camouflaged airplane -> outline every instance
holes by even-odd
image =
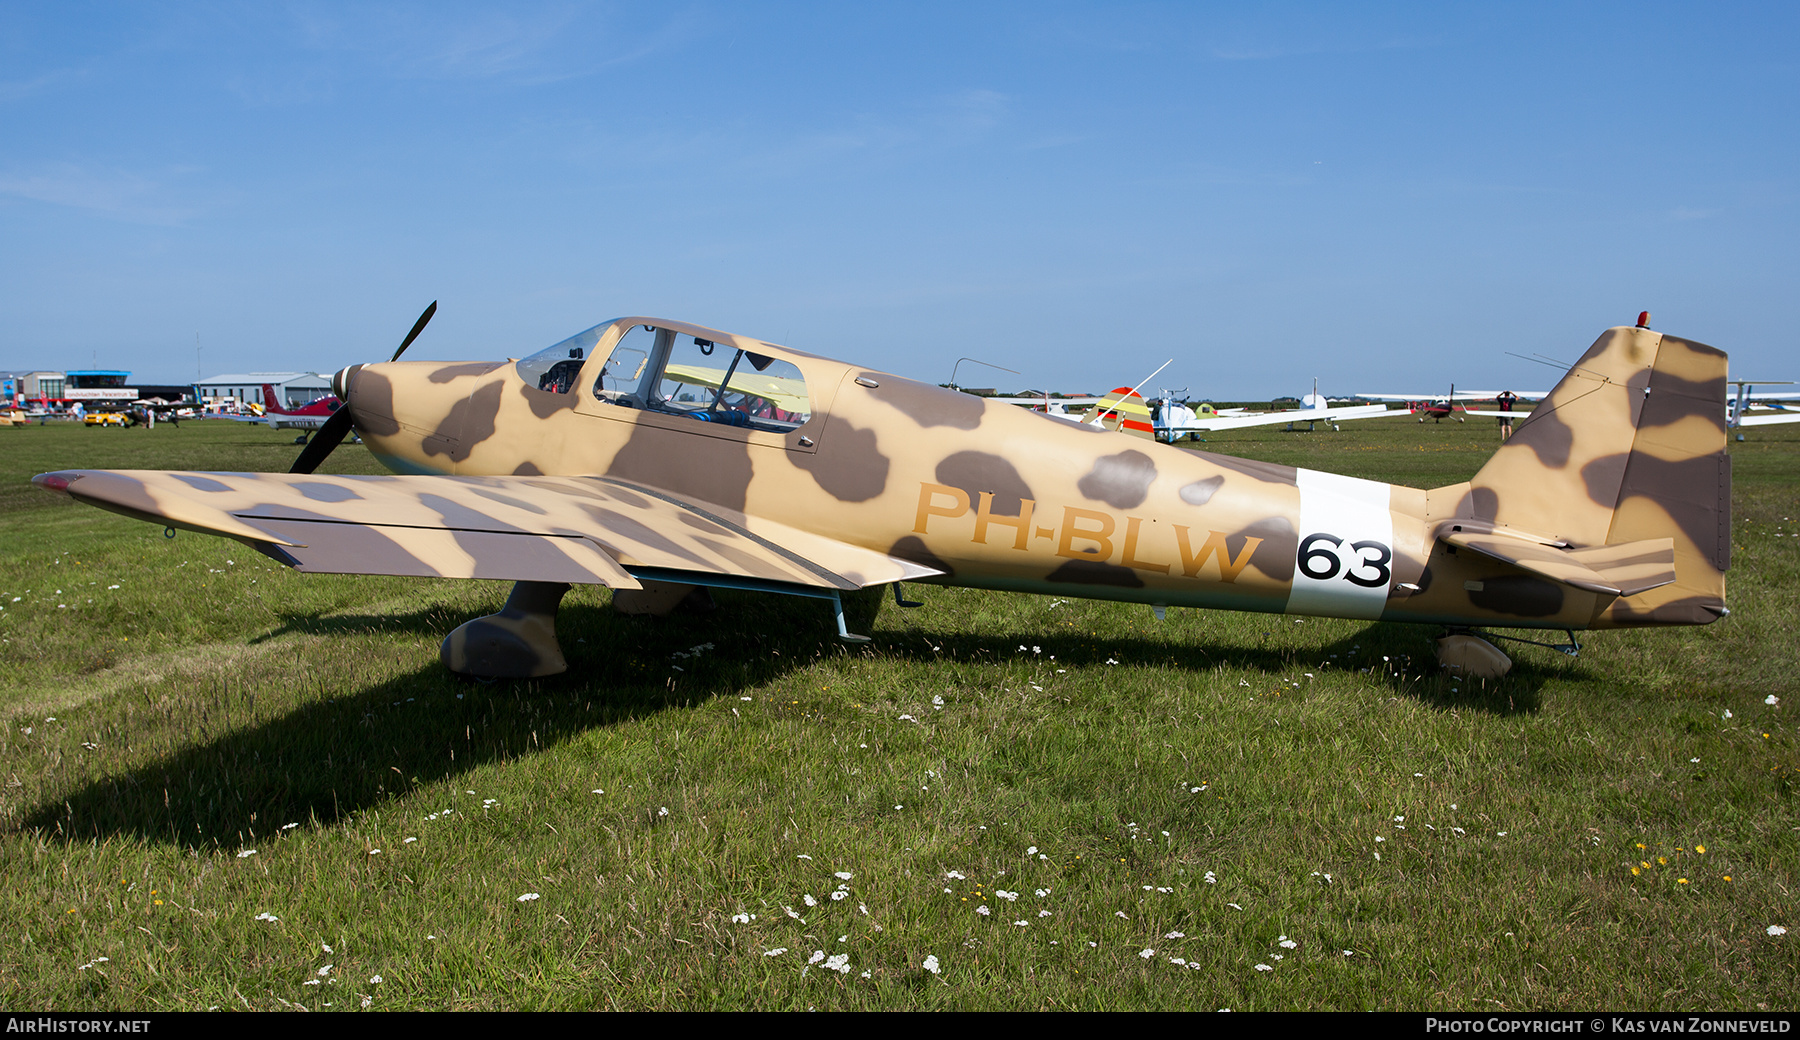
[[[1474,675],[1502,675],[1511,661],[1472,628],[1570,630],[1622,627],[1705,624],[1725,615],[1730,470],[1723,414],[1727,358],[1720,350],[1638,326],[1608,329],[1468,483],[1422,490],[1167,446],[712,329],[642,316],[606,322],[520,361],[398,362],[436,307],[432,305],[388,363],[349,366],[333,382],[344,403],[286,474],[68,470],[36,476],[38,486],[160,525],[232,537],[299,571],[501,579],[516,582],[502,611],[461,625],[443,640],[441,659],[453,671],[487,677],[547,676],[567,668],[555,636],[556,609],[571,583],[607,585],[624,613],[666,613],[700,585],[819,597],[833,604],[843,639],[842,592],[910,581],[1181,606],[1444,625],[1439,660]],[[312,473],[352,427],[396,476],[325,476]]]

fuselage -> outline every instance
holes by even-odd
[[[1427,491],[1166,446],[755,340],[659,319],[629,317],[610,324],[557,382],[529,383],[515,362],[405,362],[348,368],[338,379],[365,443],[396,472],[465,475],[607,476],[702,502],[750,526],[773,521],[935,568],[947,584],[1170,605],[1465,625],[1576,628],[1604,625],[1608,597],[1519,575],[1504,564],[1440,544],[1434,530],[1467,509],[1467,485]],[[708,421],[595,392],[615,344],[632,327],[653,327],[790,363],[802,374],[809,413],[792,430]]]

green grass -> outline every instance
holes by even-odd
[[[839,646],[818,603],[722,593],[717,614],[656,620],[613,616],[602,589],[572,592],[559,624],[572,672],[552,682],[481,685],[455,681],[436,662],[441,636],[505,598],[501,584],[295,575],[236,543],[162,531],[23,486],[34,471],[79,467],[285,470],[293,435],[200,422],[155,430],[0,429],[0,854],[1,1004],[11,1009],[402,1008],[1195,1008],[1791,1008],[1800,982],[1793,906],[1797,849],[1794,595],[1800,555],[1800,429],[1758,430],[1736,445],[1732,617],[1707,629],[1592,633],[1579,660],[1525,646],[1501,683],[1450,682],[1429,670],[1433,629],[1174,609],[1160,625],[1146,608],[909,585],[917,611],[870,594],[852,605],[852,628],[875,635],[867,650]],[[1213,450],[1424,486],[1465,480],[1493,449],[1493,427],[1397,419],[1306,435],[1264,429],[1212,438]],[[364,449],[345,445],[330,468],[374,472]],[[813,952],[850,957],[847,975],[807,962]]]

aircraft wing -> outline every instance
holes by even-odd
[[[1358,393],[1356,397],[1372,400],[1397,401],[1405,402],[1418,401],[1442,401],[1447,399],[1446,394],[1442,391],[1412,394],[1376,393]],[[1455,401],[1484,401],[1496,399],[1502,391],[1477,390],[1473,391],[1457,390],[1454,395]],[[1518,399],[1528,401],[1538,401],[1548,396],[1549,391],[1512,391]]]
[[[1800,422],[1800,412],[1783,410],[1747,412],[1740,416],[1736,422],[1737,427],[1785,424]]]
[[[1043,406],[1047,399],[1042,396],[996,396],[981,398],[986,401],[1026,406]],[[1048,402],[1055,404],[1060,404],[1066,406],[1091,406],[1103,399],[1096,397],[1049,397]]]
[[[1390,413],[1385,405],[1364,405],[1325,409],[1300,409],[1271,412],[1253,412],[1235,415],[1196,416],[1193,421],[1177,427],[1168,427],[1163,432],[1173,435],[1201,432],[1214,432],[1282,423],[1324,421],[1333,422],[1376,417],[1389,414],[1400,415],[1398,411]]]
[[[730,374],[729,393],[749,393],[763,398],[782,410],[790,412],[807,412],[811,406],[803,380],[766,375],[746,366]],[[665,379],[674,379],[689,384],[716,390],[727,375],[726,369],[677,364],[669,364],[665,370]]]
[[[38,475],[33,483],[110,510],[160,524],[235,538],[300,571],[560,582],[640,589],[639,578],[767,588],[841,591],[944,573],[909,561],[633,483],[606,477],[331,476],[288,474],[70,470]]]

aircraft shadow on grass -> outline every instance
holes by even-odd
[[[1154,662],[1198,673],[1221,668],[1291,678],[1334,656],[1348,669],[1367,661],[1371,685],[1443,708],[1505,714],[1534,712],[1544,683],[1581,665],[1520,663],[1503,681],[1450,683],[1420,675],[1432,649],[1423,627],[1373,624],[1322,648],[1303,650],[1283,645],[1188,645],[1154,637],[1097,639],[1085,634],[939,632],[903,622],[875,629],[878,596],[853,596],[844,603],[850,623],[877,631],[874,644],[848,649],[831,639],[815,605],[779,597],[725,596],[725,608],[705,617],[625,618],[598,604],[570,607],[561,618],[570,671],[551,680],[503,681],[488,685],[452,678],[435,662],[358,692],[314,700],[278,718],[247,727],[233,726],[232,714],[252,711],[258,685],[225,688],[193,724],[202,739],[155,761],[96,780],[26,812],[22,825],[52,840],[83,842],[120,837],[201,850],[267,842],[284,824],[325,825],[486,764],[534,754],[590,731],[774,683],[820,657],[861,653],[899,662],[1012,667],[1022,644],[1036,647],[1066,668],[1102,665],[1109,656],[1127,665]],[[432,608],[402,616],[291,617],[282,630],[339,635],[362,631],[443,632],[445,610]],[[1131,672],[1123,669],[1107,684],[1128,699]],[[1394,670],[1381,671],[1384,654]]]

